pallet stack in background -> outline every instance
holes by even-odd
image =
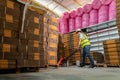
[[[0,69],[5,68],[3,69],[16,68],[16,60],[21,58],[21,54],[18,53],[18,52],[19,38],[18,40],[19,34],[18,35],[20,27],[20,19],[21,9],[23,5],[22,5],[17,2],[13,0],[0,0]]]
[[[60,51],[63,53],[59,53],[57,54],[61,55],[65,57],[69,57],[68,56],[73,53],[73,51],[77,49],[78,45],[78,37],[76,33],[77,32],[70,32],[72,33],[62,34],[61,37],[62,39],[59,39],[59,43],[60,41],[61,40],[62,42],[58,44],[62,46],[63,47],[59,48],[59,52]],[[80,60],[80,52],[76,52],[78,53],[74,53],[76,54],[74,55],[69,59],[69,63],[71,64],[75,64],[77,60]],[[59,57],[58,56],[58,58],[59,58]]]
[[[116,18],[118,30],[119,32],[119,37],[120,35],[120,0],[116,0],[116,2],[117,6],[116,4],[117,11],[116,9],[117,13]]]
[[[98,65],[96,64],[100,64],[104,63],[104,57],[102,53],[98,52],[91,51],[90,53],[94,61],[95,61],[97,62],[94,64]],[[90,64],[90,61],[87,56],[86,60],[86,64]]]
[[[47,29],[48,34],[47,37],[47,55],[48,57],[47,56],[48,60],[48,65],[57,65],[57,57],[58,43],[58,36],[59,38],[58,31],[58,21],[56,16],[52,14],[47,14],[46,13],[45,18],[44,20],[48,19],[46,24],[48,24]]]
[[[70,50],[69,52],[70,48],[70,43],[69,45],[70,35],[68,34],[64,34],[62,35],[63,37],[62,41],[63,40],[64,53],[64,57],[68,57],[70,54]]]
[[[39,24],[43,24],[42,20],[40,19],[44,18],[42,16],[44,15],[41,15],[34,11],[28,9],[26,15],[25,21],[25,25],[23,31],[23,33],[20,33],[19,44],[19,48],[20,48],[24,47],[23,51],[22,49],[18,50],[20,51],[19,53],[23,55],[22,60],[24,60],[23,62],[23,65],[21,65],[20,66],[19,63],[20,62],[20,64],[21,64],[22,63],[21,59],[20,61],[18,60],[18,64],[19,66],[17,67],[19,67],[24,65],[24,67],[39,67],[40,65],[40,48],[39,50],[40,42],[39,44],[40,40],[40,27],[44,27],[43,26]]]
[[[63,58],[65,54],[64,53],[64,46],[62,38],[63,40],[62,35],[63,34],[59,34],[59,38],[58,47],[58,52],[57,57],[58,55],[58,61],[62,56]]]
[[[64,48],[59,48],[60,50],[58,51],[63,51],[64,53],[65,58],[66,57],[68,57],[71,53],[72,55],[72,52],[78,48],[78,41],[79,43],[78,34],[77,36],[76,32],[72,32],[70,33],[61,35],[61,38],[63,38],[58,40],[60,41],[59,42],[61,41],[60,40],[63,41],[60,43],[59,44],[60,46],[61,44],[62,43],[63,43],[62,47]],[[82,62],[82,57],[81,48],[80,51],[76,52],[71,58],[70,56],[69,63],[71,65],[77,64],[75,63],[78,61]],[[97,63],[103,63],[104,61],[103,62],[104,59],[102,53],[96,52],[90,52],[91,55],[96,62]],[[86,64],[90,64],[90,62],[88,58],[86,58]],[[60,55],[61,54],[62,56],[63,53],[59,53],[61,52],[57,53]],[[60,58],[59,56],[58,58]]]
[[[104,59],[105,61],[104,60],[105,64],[110,65],[120,65],[120,40],[118,39],[113,39],[115,40],[110,40],[104,41]]]

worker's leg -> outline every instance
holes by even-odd
[[[91,65],[94,65],[94,62],[90,54],[90,46],[85,46],[85,49],[86,55],[89,59],[91,63]]]
[[[82,51],[82,55],[83,59],[82,57],[82,63],[81,67],[84,66],[85,66],[86,62],[86,54],[85,49],[84,47]]]

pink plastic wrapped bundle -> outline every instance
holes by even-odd
[[[83,12],[83,8],[78,8],[76,12],[76,16],[82,16]]]
[[[116,19],[116,0],[113,0],[111,4],[109,6],[109,20]]]
[[[99,0],[93,0],[92,5],[93,8],[95,9],[99,9],[101,6],[101,1]]]
[[[63,16],[64,16],[64,18],[68,19],[70,16],[68,12],[65,12]]]
[[[103,22],[108,21],[108,20],[109,10],[108,12],[109,8],[110,7],[103,5],[102,5],[98,12],[98,21],[99,23]]]
[[[93,10],[90,11],[90,18],[89,23],[90,21],[89,25],[93,25],[98,23],[98,10],[93,9]]]
[[[71,32],[75,30],[75,19],[73,18],[69,18],[69,32]]]
[[[68,22],[66,18],[62,17],[60,20],[60,32],[63,33],[63,34],[68,32],[69,30],[68,26]]]
[[[75,30],[82,28],[82,18],[78,16],[75,18]]]
[[[82,17],[82,28],[87,28],[85,27],[89,26],[89,14],[88,13],[84,13]]]
[[[71,19],[72,18],[75,18],[76,16],[76,11],[74,9],[70,14]]]
[[[87,4],[83,7],[83,11],[86,13],[89,13],[92,9],[92,5],[91,4]]]
[[[101,0],[101,3],[104,5],[108,5],[114,0]]]

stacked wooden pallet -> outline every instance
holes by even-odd
[[[77,36],[76,32],[70,32],[72,33],[63,34],[63,39],[62,39],[64,46],[64,56],[67,57],[71,54],[74,53],[72,52],[78,48],[78,41],[79,43],[78,38],[78,34]],[[79,56],[80,58],[80,54],[78,51],[76,54],[75,52],[75,56],[74,54],[69,60],[70,65],[71,64],[75,64],[77,62],[75,61],[79,59],[80,61]],[[77,55],[77,53],[78,53],[78,54]]]
[[[25,19],[25,24],[23,29],[23,33],[21,30],[22,22],[22,18],[24,6],[25,5],[21,4],[14,0],[0,0],[0,39],[0,65],[4,64],[4,63],[9,66],[8,67],[8,69],[12,67],[13,68],[33,67],[41,67],[46,65],[47,64],[56,64],[57,62],[57,47],[58,41],[57,24],[57,20],[54,16],[54,18],[49,15],[50,19],[48,20],[50,21],[44,22],[44,15],[31,9],[31,8],[27,10],[26,16]],[[8,65],[11,64],[12,63],[14,62],[15,62],[14,67],[13,66],[13,64],[12,65]],[[50,59],[52,60],[48,62],[48,58]],[[48,53],[49,53],[49,57],[48,57]],[[48,17],[45,18],[48,19]],[[44,24],[45,22],[46,24],[46,25]],[[0,69],[2,69],[1,67]],[[50,22],[51,21],[53,22]]]
[[[104,60],[105,64],[110,65],[120,65],[120,48],[119,50],[120,44],[120,40],[118,39],[114,39],[116,40],[110,40],[104,41],[104,55],[105,59],[104,57],[105,61]]]
[[[118,30],[119,32],[119,37],[120,35],[120,0],[116,0],[116,2],[117,14],[116,18]]]
[[[44,26],[45,24],[47,28],[47,32],[45,29],[46,32],[45,37],[46,35],[46,39],[43,39],[47,41],[47,45],[45,42],[44,45],[45,43],[47,48],[47,52],[48,56],[47,54],[48,65],[56,65],[57,63],[57,56],[58,42],[58,36],[59,38],[58,31],[58,27],[56,26],[58,26],[57,22],[58,24],[56,16],[54,16],[51,14],[45,14],[44,19]]]
[[[0,65],[1,65],[0,69],[3,69],[3,67],[8,68],[16,68],[16,60],[21,58],[21,54],[18,53],[19,38],[18,40],[19,34],[18,35],[19,31],[19,28],[20,30],[19,25],[20,19],[21,9],[23,5],[21,5],[17,2],[12,0],[0,0],[0,59],[3,59],[1,60],[0,61]]]
[[[63,34],[63,39],[64,49],[64,53],[65,55],[63,56],[68,57],[70,54],[70,50],[69,52],[70,48],[70,43],[69,45],[70,41],[69,42],[70,38],[70,35],[68,34]]]
[[[62,34],[59,34],[59,38],[58,47],[58,52],[57,57],[58,55],[58,61],[62,56],[63,58],[65,54],[64,53],[64,45],[62,39]]]
[[[20,52],[24,57],[22,59],[23,61],[24,67],[39,67],[40,65],[40,56],[39,45],[40,47],[39,43],[40,45],[39,41],[40,35],[39,37],[40,31],[40,26],[41,28],[40,24],[42,24],[39,18],[40,16],[41,18],[40,14],[37,13],[33,11],[29,10],[28,10],[26,15],[25,24],[24,28],[23,33],[20,33],[19,43],[19,47],[23,48],[22,47],[26,48],[22,50],[20,49],[19,52],[20,50],[19,54]],[[19,66],[17,67],[23,67],[23,65],[20,65],[19,64],[22,64],[20,63],[19,62],[23,62],[21,60],[19,61],[18,59],[18,63]],[[35,62],[34,64],[31,62]]]
[[[104,62],[104,58],[102,53],[96,52],[91,51],[90,54],[94,61],[97,61],[95,62],[99,64]],[[90,64],[90,61],[87,56],[86,60],[86,64]]]

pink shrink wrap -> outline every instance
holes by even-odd
[[[113,0],[111,4],[109,6],[109,20],[117,19],[116,18],[116,0]]]
[[[101,6],[101,1],[99,0],[93,0],[92,5],[93,9],[99,9]]]
[[[83,8],[78,8],[76,12],[76,16],[82,16],[83,12]]]
[[[109,7],[104,5],[102,5],[100,9],[98,11],[98,23],[99,23],[103,22],[108,21],[109,15],[108,17],[109,13]]]
[[[71,32],[75,30],[75,19],[73,18],[69,18],[69,32]]]
[[[89,13],[92,9],[92,4],[87,4],[83,7],[83,11],[86,13]]]
[[[65,16],[63,17],[67,19],[71,16],[70,15],[68,12],[64,12],[63,16]]]
[[[75,30],[83,28],[82,27],[82,18],[78,16],[75,18]]]
[[[62,34],[67,33],[68,33],[69,29],[68,26],[68,22],[66,18],[62,17],[60,20],[60,31]]]
[[[92,9],[94,10],[91,10],[89,14],[90,14],[90,19],[89,17],[90,21],[89,19],[89,25],[93,25],[98,23],[98,10]]]
[[[70,14],[71,19],[72,18],[75,18],[76,16],[76,11],[74,9]]]
[[[104,5],[108,5],[114,0],[101,0],[101,3]]]
[[[82,17],[82,28],[87,28],[85,27],[89,26],[89,14],[88,13],[84,13]]]

